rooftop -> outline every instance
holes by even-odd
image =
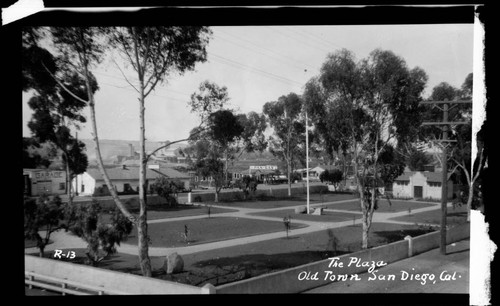
[[[442,182],[442,172],[438,172],[418,171],[406,171],[401,175],[399,176],[394,180],[399,181],[409,181],[410,177],[417,173],[418,172],[422,173],[427,179],[428,182]],[[452,174],[453,173],[449,173],[448,176],[448,180],[449,180]]]
[[[135,166],[129,166],[125,167],[119,166],[121,167],[107,168],[106,171],[108,175],[111,180],[139,180],[139,167]],[[189,175],[180,172],[170,168],[164,167],[160,167],[160,169],[146,169],[146,179],[155,179],[159,176],[164,175],[171,178],[189,178]],[[104,180],[98,168],[89,168],[87,171],[88,174],[96,180]]]

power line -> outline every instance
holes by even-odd
[[[189,94],[171,89],[169,89],[162,87],[156,87],[155,90],[164,90],[170,92],[175,93],[186,96],[190,97],[190,94]],[[107,74],[100,72],[94,72],[94,73],[105,76],[120,80],[123,80],[123,78]],[[130,85],[128,84],[126,85],[120,88],[130,87]],[[112,85],[111,86],[117,87],[118,89],[118,86]],[[109,85],[111,84],[106,84]]]
[[[330,52],[330,50],[327,50],[319,47],[315,47],[309,44],[308,44],[301,40],[296,37],[292,36],[288,34],[278,30],[272,27],[265,27],[280,34],[285,37],[293,39],[298,41],[304,45],[312,49],[320,49],[325,52]],[[294,34],[296,34],[295,32]]]
[[[100,82],[100,84],[102,84],[114,87],[119,89],[132,91],[135,92],[136,92],[134,89],[130,88],[130,85],[123,87],[112,84],[111,84],[104,82]],[[153,91],[152,94],[153,96],[160,97],[164,98],[178,101],[182,102],[186,102],[188,101],[184,100],[168,96],[157,94]]]
[[[215,57],[215,59],[224,64],[230,65],[236,68],[241,69],[243,69],[252,72],[280,81],[287,83],[295,83],[301,85],[302,85],[302,83],[297,81],[292,80],[260,69],[246,65],[240,63],[226,58],[219,55],[215,54],[212,52],[208,52],[211,56]]]
[[[326,40],[320,36],[317,35],[313,33],[311,33],[304,31],[304,29],[299,28],[298,31],[304,33],[302,34],[324,45],[325,46],[330,48],[332,46],[343,49],[343,47],[340,46],[335,44],[330,41]],[[300,33],[298,34],[301,35]]]
[[[306,66],[315,70],[319,70],[319,67],[314,66],[292,58],[285,54],[276,51],[271,49],[260,46],[249,40],[242,38],[236,36],[219,30],[219,32],[246,43],[254,46],[258,48],[277,55],[278,56],[273,56],[266,54],[254,49],[250,51],[253,51],[262,54],[271,58],[277,59],[283,62],[287,61],[297,68],[302,69]],[[240,45],[221,36],[217,36],[220,38],[236,45],[238,45],[246,49],[250,49],[248,47]],[[305,65],[301,66],[296,65],[297,61]]]

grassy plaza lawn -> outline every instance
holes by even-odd
[[[153,220],[169,218],[175,218],[188,216],[207,215],[208,211],[208,208],[204,206],[188,205],[180,204],[174,207],[169,207],[166,205],[148,205],[148,210],[147,214],[148,220]],[[222,208],[214,207],[210,207],[210,214],[217,214],[229,212],[234,212],[237,210],[231,209]],[[134,213],[138,213],[138,211],[133,211]]]
[[[323,222],[338,222],[347,221],[361,218],[361,214],[355,214],[339,212],[323,211],[322,215],[300,214],[295,213],[294,209],[284,209],[282,210],[268,211],[256,213],[252,213],[249,215],[256,215],[261,216],[282,218],[286,216],[290,216],[292,220],[292,224],[296,220],[301,220]]]
[[[378,202],[378,207],[376,212],[385,212],[383,213],[391,212],[398,212],[412,210],[420,208],[429,207],[436,206],[434,207],[439,207],[438,204],[432,204],[413,201],[399,200],[390,200],[390,202],[386,199],[380,199]],[[329,204],[325,205],[326,208],[331,209],[343,210],[354,211],[361,211],[360,205],[359,201],[354,201],[350,202],[334,204]]]
[[[219,206],[247,208],[264,209],[283,207],[297,206],[306,204],[306,195],[304,194],[302,195],[294,195],[288,199],[288,197],[282,198],[264,197],[254,198],[249,200],[243,201],[238,201],[226,202],[222,201],[218,203],[211,203]],[[315,204],[326,202],[339,201],[353,199],[357,196],[352,194],[346,193],[325,193],[323,194],[310,194],[310,203]]]
[[[284,231],[284,224],[280,221],[257,220],[253,219],[232,217],[206,217],[202,218],[188,220],[154,223],[148,225],[148,234],[151,238],[151,247],[177,247],[237,238],[279,231]],[[127,241],[122,243],[137,245],[137,230],[134,228]],[[188,241],[186,242],[183,236],[185,225],[188,227]],[[292,223],[292,228],[298,228],[306,226],[298,223]]]
[[[289,238],[286,237],[243,245],[185,255],[183,256],[186,272],[173,275],[168,275],[160,269],[156,269],[155,273],[158,278],[200,286],[208,282],[217,285],[252,277],[329,258],[330,257],[355,252],[361,250],[362,227],[357,225],[328,230],[328,229],[311,233],[294,236],[292,231]],[[373,247],[404,239],[406,235],[416,236],[432,231],[432,229],[410,225],[403,225],[380,223],[373,223],[369,236],[369,246]],[[163,258],[155,258],[155,268],[163,265]]]
[[[153,277],[202,287],[206,283],[219,285],[317,261],[344,254],[361,250],[361,225],[355,225],[294,236],[292,231],[288,238],[284,237],[270,240],[183,255],[184,265],[184,272],[168,276],[162,268],[165,257],[150,257],[153,269]],[[404,239],[405,235],[417,236],[433,230],[431,228],[412,225],[405,225],[382,223],[373,223],[369,236],[369,246],[373,247]],[[128,273],[141,274],[137,256],[118,253],[111,256],[102,262],[98,267]],[[60,259],[74,263],[83,264],[85,256],[85,249],[72,249],[77,255],[75,259]],[[48,257],[52,256],[51,252],[46,252]]]
[[[37,241],[33,239],[25,239],[24,242],[24,247],[27,248],[37,247]],[[47,245],[51,244],[52,243],[54,242],[51,240],[50,239]]]
[[[411,214],[399,217],[394,218],[391,220],[399,221],[439,225],[441,222],[441,209],[437,209],[437,210],[419,213]],[[462,224],[467,222],[467,209],[466,205],[454,207],[447,207],[447,224],[452,226]]]

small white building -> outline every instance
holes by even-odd
[[[393,184],[392,193],[395,198],[405,198],[428,199],[432,199],[437,200],[441,199],[441,194],[442,190],[441,186],[442,180],[442,172],[431,172],[409,171],[397,177]],[[448,174],[448,187],[447,191],[449,200],[453,197],[454,188],[452,180],[450,178],[452,174]]]
[[[337,166],[333,165],[319,165],[315,167],[310,169],[310,177],[313,177],[318,179],[319,181],[319,177],[324,171],[329,170],[327,171],[332,171],[336,169],[340,169]]]
[[[60,171],[40,169],[23,169],[24,183],[24,194],[30,196],[36,196],[44,194],[51,195],[58,195],[66,193],[66,171]]]
[[[106,172],[117,192],[125,192],[138,191],[139,187],[139,167],[131,166],[119,166],[121,167],[106,168]],[[79,195],[93,196],[97,188],[107,189],[107,186],[98,168],[92,168],[79,175],[72,181],[73,189],[77,191]],[[172,179],[177,179],[185,183],[185,189],[189,190],[191,185],[191,177],[186,173],[182,173],[173,169],[159,166],[154,169],[146,168],[146,178],[149,182],[150,186],[157,177],[165,176]]]

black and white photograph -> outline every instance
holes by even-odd
[[[22,196],[15,198],[24,215],[24,292],[25,296],[118,295],[322,294],[371,294],[425,296],[442,295],[451,302],[489,306],[489,266],[496,248],[485,229],[485,190],[489,159],[487,144],[484,27],[478,16],[479,5],[450,5],[442,18],[430,4],[421,19],[407,6],[392,8],[388,22],[364,7],[289,9],[277,7],[261,8],[263,19],[250,7],[216,13],[211,8],[166,9],[149,17],[147,8],[48,8],[10,23],[17,38],[19,87],[16,96],[22,91]],[[107,19],[114,11],[117,20]],[[301,13],[305,20],[294,22]],[[374,13],[384,12],[375,6]]]

